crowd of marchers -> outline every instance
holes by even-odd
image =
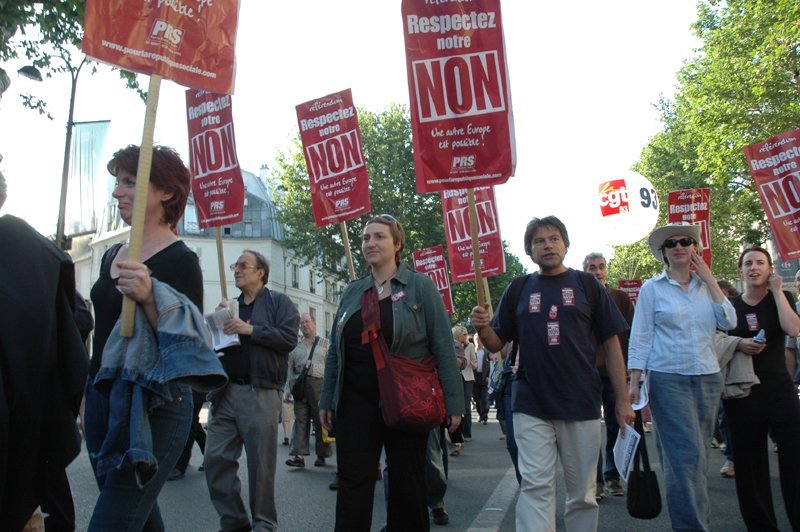
[[[768,250],[748,245],[738,258],[741,294],[730,282],[715,279],[703,258],[699,226],[682,223],[658,227],[647,237],[650,250],[665,270],[642,285],[635,307],[627,293],[607,285],[607,262],[599,252],[586,255],[581,272],[563,264],[570,245],[567,227],[554,215],[530,220],[523,243],[538,272],[516,278],[508,285],[492,318],[487,305],[473,307],[470,318],[477,332],[471,339],[464,327],[453,327],[438,290],[427,275],[413,271],[403,260],[405,227],[389,213],[373,217],[363,227],[361,251],[370,273],[345,288],[328,339],[317,334],[314,315],[301,314],[286,295],[267,288],[271,264],[258,250],[245,249],[231,266],[239,293],[236,313],[223,328],[240,341],[216,354],[202,314],[203,280],[198,257],[176,235],[173,228],[183,215],[190,189],[190,172],[171,148],[154,148],[140,257],[132,261],[128,244],[111,246],[101,259],[99,276],[89,293],[94,315],[76,290],[74,269],[69,257],[19,219],[9,215],[0,218],[0,371],[0,530],[75,530],[75,513],[65,468],[78,455],[83,435],[100,492],[88,531],[164,531],[157,497],[167,481],[183,478],[195,440],[200,446],[209,495],[223,532],[278,530],[275,479],[280,443],[289,446],[286,467],[304,468],[314,439],[315,467],[326,467],[336,445],[336,532],[370,531],[376,482],[383,478],[388,532],[425,531],[449,521],[444,501],[448,480],[448,458],[469,451],[474,413],[485,424],[494,403],[519,486],[515,526],[522,531],[556,531],[556,464],[561,463],[566,487],[565,526],[569,532],[597,531],[601,497],[627,494],[613,453],[616,440],[630,430],[652,430],[660,460],[668,512],[674,531],[710,531],[709,452],[721,444],[728,458],[720,474],[734,479],[742,518],[749,531],[778,530],[770,483],[768,437],[778,457],[782,498],[793,531],[800,531],[800,406],[796,339],[800,330],[800,310],[774,270]],[[133,222],[139,148],[131,145],[115,153],[107,168],[117,181],[113,194],[124,222]],[[424,429],[412,424],[403,397],[432,392]],[[121,336],[124,297],[136,301],[132,335]],[[245,453],[250,500],[242,500],[238,458]],[[207,428],[198,420],[203,402],[210,402]],[[0,173],[0,209],[8,192]],[[92,358],[87,357],[87,337],[93,328]]]

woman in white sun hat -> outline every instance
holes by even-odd
[[[647,371],[649,383],[649,402],[655,428],[655,437],[664,474],[668,507],[674,530],[708,531],[709,503],[707,485],[708,453],[723,385],[723,379],[712,343],[717,328],[728,330],[736,326],[737,320],[734,308],[720,289],[709,268],[701,257],[700,226],[682,223],[659,227],[650,234],[648,243],[654,256],[667,265],[663,272],[643,285],[638,299],[630,337],[628,366],[631,371],[631,382],[638,382],[643,371]],[[638,402],[639,390],[635,385],[630,392],[631,402]]]

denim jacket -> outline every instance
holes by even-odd
[[[465,411],[462,382],[454,348],[449,317],[439,291],[427,275],[412,271],[406,264],[401,262],[396,275],[391,280],[393,319],[393,340],[389,348],[390,352],[421,362],[429,356],[434,356],[438,364],[439,377],[444,394],[447,415],[464,415]],[[373,280],[371,276],[353,281],[346,287],[334,320],[330,338],[330,345],[326,362],[325,375],[320,401],[320,409],[335,410],[341,397],[345,356],[346,352],[341,334],[348,320],[361,309],[361,298],[363,293],[373,287]]]
[[[173,399],[170,390],[170,382],[189,386],[201,392],[208,392],[227,384],[227,377],[212,347],[210,335],[201,313],[189,299],[166,284],[152,278],[153,292],[159,315],[157,331],[153,331],[141,306],[136,304],[133,336],[120,337],[121,317],[117,322],[103,350],[101,367],[94,381],[95,388],[109,399],[109,424],[107,436],[99,452],[92,456],[97,459],[97,475],[103,475],[115,468],[136,470],[137,481],[142,487],[151,480],[157,469],[158,463],[152,452],[152,439],[147,414],[157,407]]]

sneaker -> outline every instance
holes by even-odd
[[[287,466],[295,467],[300,468],[304,468],[305,464],[304,463],[304,458],[301,456],[295,456],[294,458],[290,459],[285,462]]]
[[[168,477],[168,481],[183,479],[185,476],[185,471],[182,471],[177,468],[174,468]]]
[[[282,443],[283,445],[287,445],[288,447],[289,443],[289,439],[288,438],[284,438]]]
[[[508,437],[504,434],[500,436],[499,440],[506,440],[507,438]]]
[[[596,491],[595,495],[597,501],[605,497],[605,492],[603,484],[597,483],[596,487]]]
[[[723,466],[720,471],[720,475],[726,478],[733,478],[735,475],[734,466],[734,462],[726,460],[725,464]]]
[[[433,519],[433,522],[437,525],[447,525],[449,521],[449,517],[445,509],[446,508],[436,508],[431,511],[431,515]]]
[[[606,489],[610,495],[618,497],[624,496],[624,491],[620,484],[619,480],[609,480]]]
[[[339,479],[338,472],[333,472],[335,473],[331,473],[334,475],[334,479],[329,485],[329,489],[335,491],[339,489]]]
[[[324,457],[320,457],[314,462],[314,466],[317,467],[327,466],[326,461]]]

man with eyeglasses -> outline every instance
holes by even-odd
[[[227,386],[208,395],[211,402],[205,458],[206,478],[212,502],[220,517],[220,531],[225,532],[252,531],[263,532],[277,530],[277,511],[275,501],[275,478],[277,458],[279,421],[284,387],[287,376],[289,355],[298,343],[299,314],[293,303],[285,294],[271,291],[266,287],[270,266],[263,254],[247,249],[230,268],[234,271],[236,287],[240,289],[238,318],[229,320],[223,327],[226,334],[238,334],[240,345],[225,348],[221,359],[230,379]],[[238,461],[244,445],[247,455],[250,515],[246,511],[240,492],[240,481],[238,477]],[[217,310],[228,305],[223,301]]]
[[[602,400],[606,434],[605,457],[605,470],[603,466],[603,458],[604,454],[602,448],[599,455],[597,473],[596,499],[604,498],[606,490],[612,496],[622,497],[625,493],[620,483],[620,475],[615,463],[613,451],[619,429],[615,414],[616,395],[606,365],[606,354],[602,345],[596,345],[597,360],[596,365],[602,384]],[[634,305],[626,292],[610,287],[606,282],[608,270],[606,260],[602,254],[594,252],[585,256],[583,263],[583,270],[592,274],[606,289],[629,326],[633,323]],[[624,362],[627,367],[629,330],[618,335]]]

